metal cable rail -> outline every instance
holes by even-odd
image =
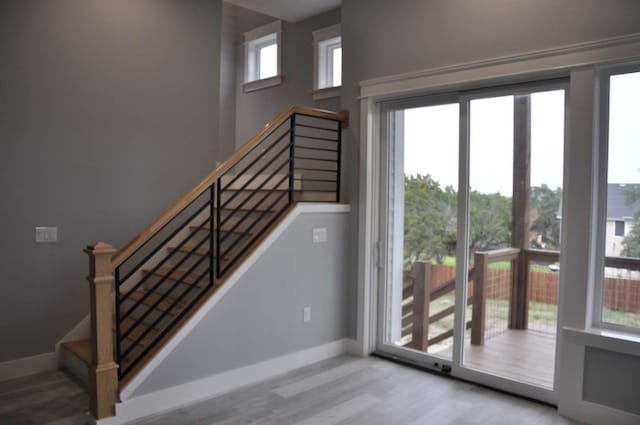
[[[340,201],[342,125],[345,115],[310,114],[294,110],[288,118],[265,133],[262,139],[232,164],[226,164],[222,172],[187,203],[171,218],[153,230],[153,235],[127,252],[127,256],[115,263],[115,313],[114,317],[115,349],[119,380],[130,375],[191,310],[230,273],[284,214],[298,201],[313,202]]]

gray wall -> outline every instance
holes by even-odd
[[[316,346],[346,338],[346,310],[347,230],[348,214],[308,213],[298,217],[222,299],[137,390],[134,395],[144,394]],[[312,244],[312,228],[326,227],[328,243]],[[303,322],[303,309],[306,305],[311,307],[311,322]]]
[[[340,105],[339,98],[334,98],[314,101],[310,92],[313,88],[313,31],[340,23],[340,10],[336,10],[296,23],[283,22],[282,41],[282,74],[284,78],[281,85],[247,93],[243,91],[241,84],[244,80],[244,58],[243,33],[277,19],[251,12],[244,18],[238,19],[238,41],[236,54],[237,66],[236,125],[236,146],[241,145],[260,130],[282,110],[291,105],[300,105],[337,111]]]
[[[225,124],[220,126],[220,139],[218,157],[221,161],[229,156],[235,149],[235,135],[236,91],[236,46],[238,39],[236,31],[237,25],[237,7],[226,2],[222,2],[222,22],[220,60],[220,122]]]
[[[55,343],[88,312],[87,261],[82,248],[100,239],[121,247],[210,170],[217,159],[219,127],[220,43],[221,6],[219,1],[189,0],[172,1],[86,0],[7,0],[0,2],[0,219],[2,226],[0,266],[2,293],[0,300],[0,361],[53,351]],[[34,226],[59,227],[59,243],[48,245],[34,245]]]
[[[640,377],[640,357],[586,346],[585,354],[583,399],[592,402],[608,406],[635,414],[640,415]]]
[[[359,82],[373,78],[490,58],[623,35],[640,31],[640,2],[633,0],[540,0],[534,1],[520,0],[402,0],[391,2],[383,0],[343,0],[342,10],[343,64],[342,108],[350,110],[352,124],[345,135],[345,188],[353,206],[349,238],[354,256],[352,260],[350,302],[350,335],[355,335],[356,329],[357,221],[358,213],[357,206],[359,161]]]

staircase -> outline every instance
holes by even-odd
[[[109,244],[99,243],[85,249],[90,258],[91,310],[91,336],[86,339],[62,343],[62,354],[66,367],[86,382],[91,399],[91,412],[96,419],[114,416],[119,393],[206,301],[216,292],[269,233],[291,210],[297,202],[340,202],[341,133],[348,120],[347,112],[336,113],[294,106],[285,110],[122,249],[117,252]]]

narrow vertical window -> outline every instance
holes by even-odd
[[[640,67],[607,73],[603,81],[605,100],[605,116],[607,156],[606,169],[606,195],[603,200],[606,217],[601,217],[601,223],[604,227],[603,236],[604,269],[602,272],[596,309],[596,324],[634,332],[640,332],[640,138],[640,122],[637,118],[637,102],[640,97]]]
[[[313,95],[315,100],[331,97],[339,96],[339,88],[342,83],[342,57],[341,28],[339,24],[313,32],[314,42],[314,88]]]

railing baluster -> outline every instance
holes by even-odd
[[[340,202],[341,180],[341,175],[342,153],[342,121],[337,121],[338,130],[337,134],[338,138],[337,155],[337,167],[336,198],[336,202]]]
[[[211,232],[215,232],[215,243],[216,241],[215,252],[216,259],[215,269],[216,277],[219,279],[222,275],[222,269],[221,264],[222,260],[221,249],[221,221],[222,201],[221,203],[222,195],[222,175],[217,181],[216,203],[215,207],[216,213],[216,220],[215,227],[212,226],[210,230]]]
[[[295,113],[291,115],[290,122],[291,129],[290,133],[289,154],[289,197],[288,202],[290,206],[294,200],[294,189],[295,179],[294,175],[295,171],[295,166],[294,162],[295,154],[296,120],[296,115]]]
[[[429,327],[429,311],[431,292],[431,263],[427,262],[417,261],[414,266],[413,304],[413,312],[412,347],[421,351],[427,351],[428,347]]]
[[[213,288],[214,282],[214,260],[215,262],[214,253],[214,234],[215,230],[214,225],[214,211],[217,211],[214,204],[216,189],[215,183],[210,186],[210,197],[209,230],[209,271],[209,286]],[[219,191],[219,185],[218,188]]]
[[[486,292],[486,283],[488,271],[488,253],[480,252],[476,252],[474,256],[474,267],[475,271],[473,281],[474,281],[472,319],[471,338],[471,344],[476,345],[483,345],[484,343]]]

